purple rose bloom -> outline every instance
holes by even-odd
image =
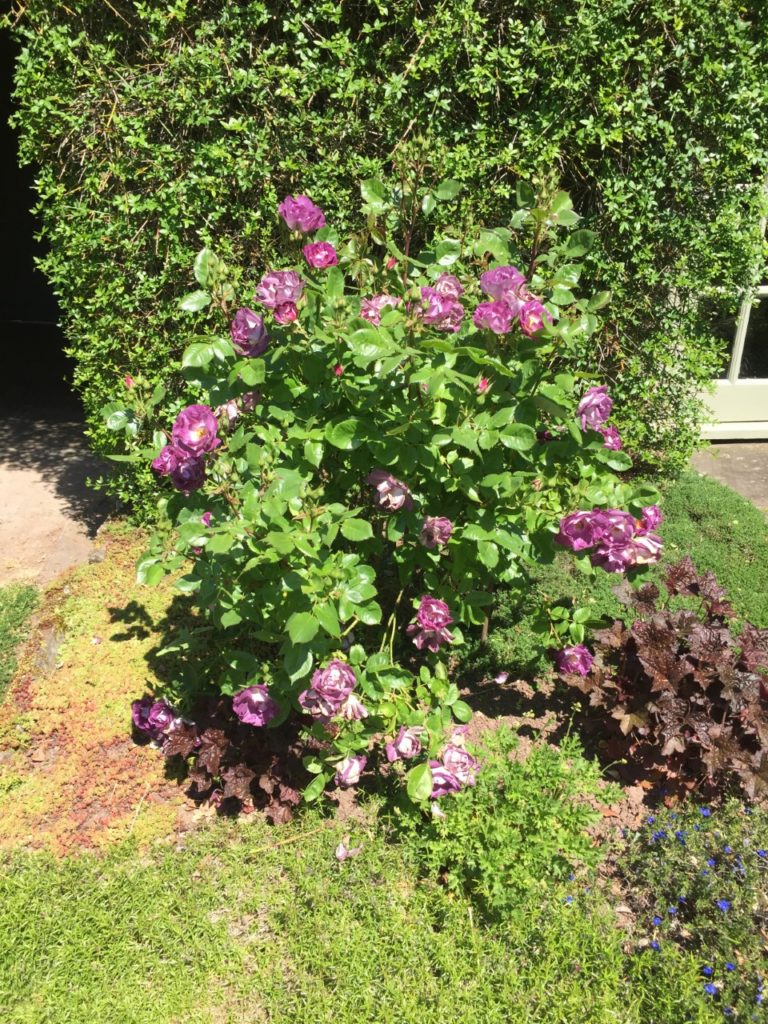
[[[445,298],[451,298],[457,300],[463,294],[464,290],[458,279],[453,275],[449,273],[441,273],[435,280],[432,285],[433,290],[439,295]]]
[[[660,537],[656,534],[648,532],[635,537],[631,545],[633,556],[633,564],[638,565],[653,564],[659,561],[663,547],[663,543]]]
[[[249,308],[243,307],[238,310],[230,325],[230,331],[233,347],[238,354],[247,357],[258,357],[266,350],[269,341],[269,337],[262,317]]]
[[[594,518],[599,534],[599,539],[605,543],[619,545],[628,543],[636,533],[636,520],[628,513],[618,509],[609,509],[607,510],[600,510],[594,513]]]
[[[597,517],[600,513],[593,511],[579,511],[567,515],[561,519],[559,531],[555,538],[556,542],[576,552],[594,546],[600,538],[601,534],[598,525]]]
[[[417,613],[416,621],[410,624],[406,630],[407,635],[412,636],[414,644],[421,650],[425,648],[436,653],[442,644],[452,642],[453,636],[447,628],[453,621],[450,611],[446,603],[440,600],[423,595]]]
[[[278,212],[290,230],[296,230],[306,233],[312,232],[324,227],[326,222],[323,212],[305,195],[299,195],[295,197],[288,195],[278,207]]]
[[[476,782],[476,775],[479,768],[479,762],[462,746],[450,742],[445,748],[442,755],[443,766],[455,776],[462,785],[474,786]]]
[[[169,477],[173,486],[182,493],[187,494],[200,488],[205,481],[206,469],[204,458],[200,457],[192,457],[181,460],[170,472]]]
[[[296,271],[272,271],[263,276],[257,288],[255,298],[268,309],[275,309],[286,304],[296,304],[301,296],[305,284]]]
[[[212,410],[206,405],[197,404],[186,407],[179,413],[172,427],[172,435],[174,446],[182,451],[185,457],[198,457],[213,450],[221,443],[217,435],[218,423]]]
[[[231,427],[238,417],[240,413],[239,407],[235,399],[231,399],[226,402],[216,407],[213,411],[216,418],[224,425]]]
[[[598,428],[599,433],[604,437],[604,447],[607,449],[617,451],[622,449],[623,445],[621,437],[616,427],[611,425],[606,427],[602,426]]]
[[[363,755],[350,755],[338,764],[336,774],[334,780],[336,785],[343,788],[347,788],[358,783],[367,762],[367,757]]]
[[[584,676],[588,674],[592,666],[594,658],[590,651],[582,644],[566,647],[556,653],[555,659],[558,670],[565,673],[575,673]]]
[[[515,266],[501,266],[485,272],[481,275],[479,282],[481,290],[493,299],[506,302],[514,306],[510,299],[519,301],[521,297],[520,290],[526,287],[526,278]]]
[[[287,324],[296,320],[298,316],[298,309],[295,303],[291,302],[287,302],[276,306],[273,312],[276,321],[280,324]]]
[[[519,317],[520,327],[522,331],[526,336],[531,337],[543,328],[545,321],[552,323],[552,317],[541,302],[536,299],[530,299],[522,305],[519,311]]]
[[[399,759],[409,759],[419,755],[422,749],[422,742],[421,738],[427,731],[423,726],[415,726],[409,727],[401,726],[396,738],[393,742],[386,743],[385,748],[387,760],[391,763]]]
[[[610,415],[613,407],[613,402],[607,392],[607,386],[597,386],[588,388],[577,408],[577,414],[580,418],[582,430],[592,429],[597,430],[604,424]]]
[[[154,469],[162,475],[168,475],[177,467],[180,462],[185,460],[186,456],[172,445],[165,445],[158,456],[151,463],[153,469]]]
[[[621,573],[634,564],[634,552],[632,543],[622,545],[601,544],[590,557],[592,565],[610,573]]]
[[[648,532],[656,529],[662,521],[663,517],[657,504],[651,506],[643,507],[641,511],[642,513],[641,527],[643,531]]]
[[[426,517],[423,523],[420,538],[423,545],[430,549],[447,544],[452,534],[453,526],[452,522],[448,519],[444,517]]]
[[[312,676],[311,687],[318,695],[326,700],[337,711],[355,687],[357,682],[354,670],[346,663],[337,659],[332,659],[325,668],[316,670]]]
[[[367,483],[372,485],[377,489],[374,498],[374,502],[377,507],[385,511],[392,512],[399,511],[402,507],[410,511],[413,507],[413,500],[409,488],[383,469],[372,470],[366,479]]]
[[[241,691],[234,695],[232,702],[233,711],[241,721],[247,724],[260,727],[266,725],[280,713],[280,705],[270,696],[267,685],[256,684]]]
[[[339,717],[347,721],[357,721],[369,717],[369,712],[358,698],[354,694],[350,694],[339,708],[338,713]]]
[[[514,313],[512,308],[504,301],[493,301],[479,304],[473,315],[473,323],[479,328],[486,328],[499,335],[508,333],[511,329]]]
[[[380,325],[382,312],[387,307],[395,308],[401,301],[399,297],[386,294],[381,294],[368,298],[361,299],[360,316],[376,326]]]
[[[422,312],[422,319],[424,323],[435,327],[436,330],[457,333],[460,329],[465,310],[461,303],[454,299],[440,295],[435,289],[428,287],[421,287],[422,302],[426,304],[426,308]]]
[[[147,722],[150,727],[161,733],[165,732],[170,728],[176,717],[175,711],[165,699],[160,699],[159,701],[155,701],[150,708],[147,717]]]
[[[201,522],[206,528],[210,527],[212,519],[212,513],[209,511],[205,511],[201,516]]]
[[[153,739],[159,739],[171,726],[175,719],[175,713],[170,705],[163,699],[156,701],[151,697],[145,697],[132,703],[132,720],[136,729],[148,735]]]
[[[338,264],[338,255],[333,245],[326,242],[314,242],[304,246],[302,251],[307,262],[310,266],[316,269],[325,269]]]
[[[329,722],[337,712],[337,705],[332,703],[322,696],[312,687],[299,694],[298,701],[303,710],[321,722]]]
[[[432,772],[432,776],[433,786],[431,794],[431,799],[437,799],[447,794],[460,792],[461,786],[461,782],[451,771],[438,761],[429,761]]]

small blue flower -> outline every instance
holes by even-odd
[[[714,973],[714,969],[710,966],[704,966],[702,969],[702,973],[707,977],[711,977]]]
[[[575,873],[571,872],[568,877],[569,882],[570,881],[573,881],[575,877]]]
[[[676,830],[675,837],[681,844],[685,845],[685,833],[681,830]]]
[[[654,927],[658,927],[662,923],[662,919],[658,916],[654,916],[652,920],[652,924]]]
[[[704,991],[708,994],[713,996],[717,994],[718,990],[716,985],[712,983],[708,983],[704,985]]]
[[[655,816],[651,815],[649,815],[647,819],[647,824],[653,824],[655,821]]]
[[[723,912],[727,912],[731,907],[731,901],[724,899],[718,899],[716,902],[717,907]]]
[[[667,837],[667,833],[663,828],[654,832],[651,837],[651,841],[652,843],[663,840]]]
[[[703,876],[708,876],[709,872],[707,869],[704,869],[699,873]]]
[[[675,915],[679,909],[675,906],[671,906],[667,908],[670,915]]]
[[[730,854],[733,852],[731,847],[729,845],[725,845],[724,847],[724,851],[726,854]]]
[[[584,891],[585,894],[589,894],[591,890],[590,891],[590,887],[586,887],[585,886]]]
[[[654,940],[650,942],[650,947],[654,950],[658,951],[660,949],[660,945],[658,941]]]
[[[725,967],[726,970],[730,972],[735,970],[735,965],[731,962],[726,962]]]
[[[693,827],[696,832],[700,831],[700,825],[695,823]]]
[[[703,817],[708,818],[711,814],[711,810],[707,807],[700,807],[699,809],[700,813]]]
[[[708,858],[706,864],[710,867],[714,867],[716,866],[716,862],[714,858]]]
[[[757,856],[761,858],[765,858],[768,857],[768,851],[767,851],[763,849],[760,849],[755,852],[757,852]]]
[[[682,896],[678,897],[678,902],[682,904],[684,904],[687,902],[687,898],[685,896]]]
[[[670,813],[669,817],[673,820],[677,819],[678,815],[679,814],[672,812],[674,813]]]
[[[725,1006],[727,1007],[723,1007],[723,1014],[726,1016],[732,1016],[733,1014],[733,1009],[730,1007]]]
[[[571,904],[573,901],[573,896],[569,895],[563,899],[563,903],[567,904]]]

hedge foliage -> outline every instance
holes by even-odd
[[[649,464],[673,470],[684,462],[699,431],[699,392],[722,359],[711,329],[712,304],[734,311],[738,294],[758,274],[762,175],[768,167],[768,8],[757,2],[678,0],[389,0],[307,0],[303,3],[115,0],[29,0],[13,21],[22,47],[15,78],[21,159],[38,163],[38,213],[51,250],[41,263],[60,299],[96,446],[113,450],[115,440],[101,427],[100,407],[121,391],[124,373],[163,380],[189,337],[189,326],[175,313],[178,296],[190,288],[188,267],[201,244],[210,243],[230,265],[248,267],[247,285],[268,265],[280,232],[274,208],[286,192],[308,192],[342,228],[353,227],[361,178],[409,174],[423,183],[451,176],[466,185],[452,212],[457,229],[471,222],[506,223],[518,180],[531,181],[540,192],[563,186],[602,241],[589,266],[595,285],[614,291],[607,331],[581,358],[584,365],[611,382],[624,441]],[[137,499],[143,481],[124,477],[116,489]]]

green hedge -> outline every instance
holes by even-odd
[[[278,233],[275,206],[287,191],[307,192],[341,225],[356,224],[359,179],[391,172],[393,161],[411,155],[420,180],[455,177],[467,185],[454,211],[455,222],[507,220],[517,180],[567,188],[602,242],[591,263],[592,278],[615,293],[607,329],[598,347],[583,354],[584,365],[610,382],[619,399],[616,420],[630,447],[650,464],[673,470],[683,464],[698,433],[699,391],[719,363],[709,300],[734,310],[738,291],[755,279],[759,258],[760,183],[768,163],[767,6],[724,0],[447,0],[435,2],[310,0],[301,3],[107,0],[28,0],[13,29],[23,45],[15,78],[22,160],[38,163],[38,212],[51,250],[41,263],[61,300],[70,347],[98,448],[109,451],[115,440],[100,426],[99,408],[120,391],[125,372],[163,380],[192,327],[174,308],[179,295],[189,289],[193,253],[210,241],[227,261],[243,268],[248,286],[269,262]],[[150,474],[122,479],[115,488],[136,498]]]

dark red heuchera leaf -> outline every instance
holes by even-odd
[[[205,770],[197,765],[189,769],[188,780],[196,789],[199,794],[207,792],[213,784],[213,777]]]
[[[242,762],[222,771],[221,775],[224,786],[223,797],[228,798],[235,797],[243,802],[251,800],[251,783],[256,774]]]
[[[208,771],[213,776],[218,775],[222,759],[231,745],[223,729],[209,728],[202,733],[197,758],[197,766]]]
[[[671,595],[686,595],[695,596],[697,592],[698,575],[695,567],[689,556],[685,556],[682,560],[669,568],[664,579],[665,586]]]
[[[739,642],[741,646],[741,659],[746,669],[750,671],[760,668],[768,669],[768,629],[760,629],[748,623],[744,628],[739,638]]]
[[[166,734],[162,749],[165,757],[171,757],[175,755],[186,757],[194,750],[198,739],[195,725],[184,722],[180,722]]]

